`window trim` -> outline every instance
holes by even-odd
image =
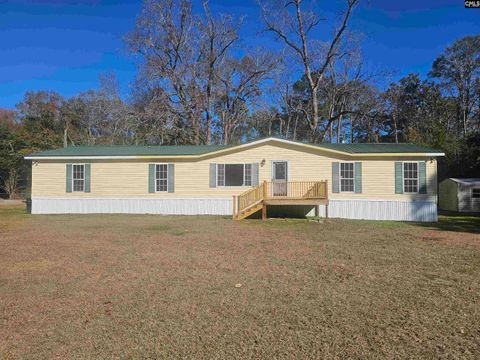
[[[85,173],[85,169],[86,163],[72,163],[71,172],[71,187],[72,193],[83,193],[85,192],[86,182]],[[76,166],[83,166],[83,179],[75,179],[74,176],[74,167]],[[74,184],[75,180],[82,180],[83,182],[83,186],[82,190],[75,190],[75,188]]]
[[[216,187],[225,188],[235,188],[248,187],[252,187],[252,185],[245,185],[245,176],[246,172],[245,169],[247,164],[253,164],[251,163],[216,163],[216,175],[215,179],[216,183]],[[226,165],[243,165],[242,185],[238,186],[234,185],[226,185]],[[218,181],[219,175],[219,166],[224,166],[224,178],[223,185],[219,185]],[[252,167],[250,176],[251,175],[252,176],[253,169],[253,165]]]
[[[168,163],[154,163],[154,187],[155,193],[168,193],[169,185],[169,168]],[[157,190],[157,165],[165,165],[166,167],[166,190]]]
[[[418,161],[403,161],[402,164],[402,186],[403,194],[419,194],[420,186],[420,182],[419,173],[420,165]],[[417,178],[416,176],[417,184],[417,191],[415,192],[409,192],[405,191],[405,168],[404,164],[417,164]],[[414,178],[410,178],[408,179],[412,179]]]
[[[355,162],[345,161],[343,162],[339,162],[338,170],[339,174],[338,173],[339,185],[339,193],[355,193],[356,188],[355,185],[355,175],[356,177],[355,170]],[[353,181],[353,189],[352,191],[348,191],[342,190],[342,179],[341,170],[342,164],[352,164],[353,166],[353,178],[351,178]],[[347,179],[351,179],[349,178],[344,178]]]

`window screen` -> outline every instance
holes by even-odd
[[[156,191],[159,192],[164,192],[168,191],[168,165],[166,164],[157,164],[156,167]]]
[[[407,193],[417,193],[418,191],[418,163],[416,162],[406,162],[402,165],[404,165],[404,171],[403,175],[404,179],[404,192]]]
[[[340,163],[340,179],[341,191],[344,192],[353,192],[354,190],[354,163]]]
[[[217,164],[217,186],[251,186],[252,182],[252,164]]]
[[[244,181],[244,165],[242,164],[225,164],[225,186],[242,186]]]
[[[287,162],[282,162],[273,162],[274,169],[273,178],[276,180],[287,180]]]
[[[72,171],[73,191],[76,192],[82,192],[84,191],[85,183],[85,172],[84,165],[73,165],[72,167]]]
[[[480,188],[473,188],[472,191],[472,199],[480,199]]]

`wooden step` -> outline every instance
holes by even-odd
[[[246,218],[250,216],[263,208],[263,203],[261,202],[257,204],[247,209],[240,212],[234,216],[234,219],[237,220],[241,220]]]

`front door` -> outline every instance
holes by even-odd
[[[272,196],[287,196],[288,169],[288,163],[285,161],[273,161],[272,186]]]

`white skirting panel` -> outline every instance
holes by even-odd
[[[154,199],[142,198],[118,199],[40,198],[32,198],[32,214],[91,214],[102,213],[151,214],[178,215],[232,215],[232,200],[227,198],[207,199]],[[437,206],[435,202],[427,201],[397,201],[375,200],[329,200],[328,217],[335,218],[377,220],[419,221],[426,222],[437,221]],[[313,207],[305,207],[303,215],[314,215]],[[320,206],[320,216],[325,217],[326,213],[325,206]]]
[[[329,200],[328,216],[332,218],[360,219],[373,220],[389,220],[408,221],[431,222],[437,221],[437,206],[436,202],[428,201],[397,201],[375,200]],[[320,216],[325,216],[325,206],[321,206],[320,211]]]
[[[32,214],[95,214],[102,213],[153,214],[176,215],[232,215],[232,199],[164,199],[128,198],[120,199],[86,199],[32,198]]]

